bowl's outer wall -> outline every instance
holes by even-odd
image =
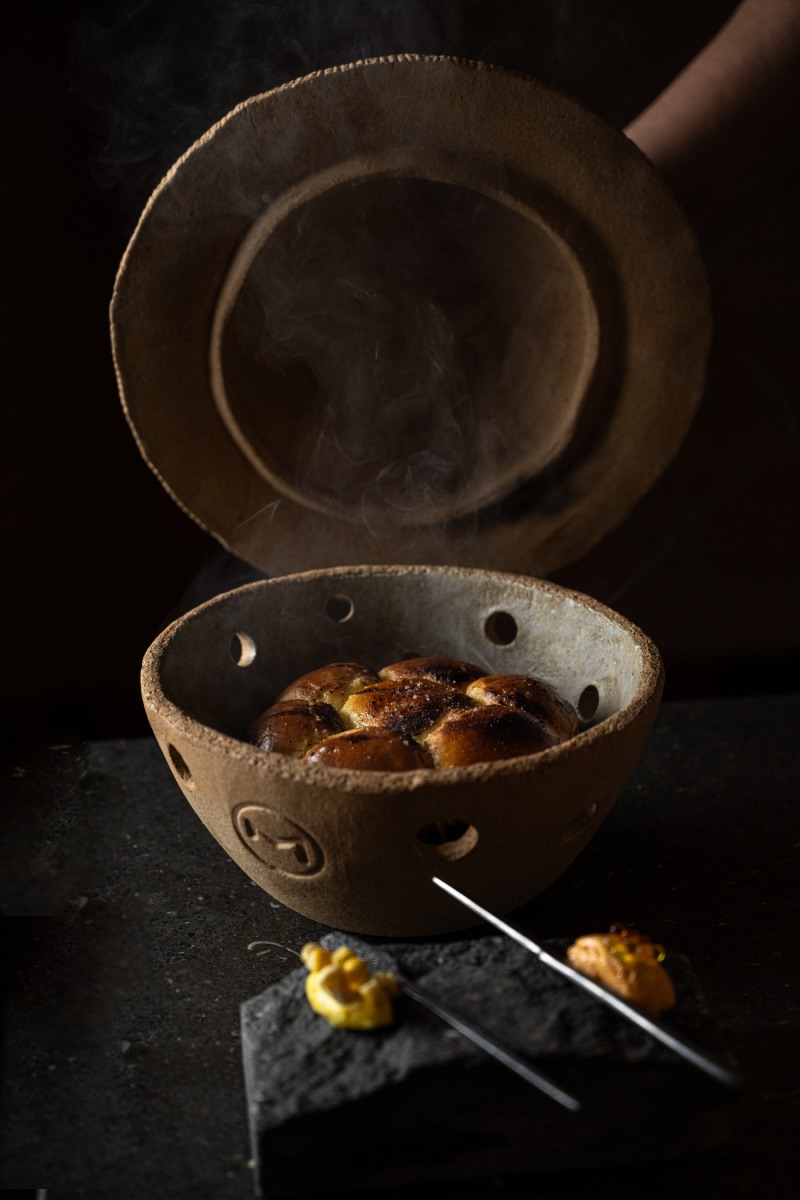
[[[622,618],[589,599],[535,579],[456,568],[379,568],[313,572],[251,585],[217,598],[177,621],[150,648],[143,667],[143,696],[154,733],[187,799],[223,848],[269,894],[310,918],[355,932],[393,937],[441,933],[467,927],[475,921],[430,882],[437,873],[504,913],[539,895],[572,862],[606,816],[634,766],[656,714],[663,681],[660,657],[650,641]],[[574,705],[589,684],[601,695],[596,724],[570,742],[536,756],[452,770],[394,774],[332,770],[264,754],[243,741],[248,726],[293,677],[328,662],[356,659],[376,668],[414,653],[467,657],[491,672],[531,672],[553,683]],[[455,859],[416,836],[427,825],[440,819],[462,821],[472,829],[455,848]],[[495,645],[486,634],[486,621],[499,610],[513,617],[519,631],[510,645]],[[230,650],[235,634],[249,638],[257,653],[249,667],[237,666]],[[345,596],[354,606],[344,623],[327,614],[330,599]]]

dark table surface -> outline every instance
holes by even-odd
[[[239,1004],[297,965],[294,950],[326,930],[269,899],[229,860],[185,803],[154,741],[140,740],[29,748],[12,752],[5,773],[5,852],[6,1007],[3,1035],[3,1125],[0,1188],[47,1188],[51,1200],[76,1196],[242,1198],[252,1195],[239,1036]],[[543,1174],[414,1189],[420,1200],[558,1197],[791,1197],[800,1191],[796,1144],[800,1129],[797,891],[800,696],[665,704],[633,777],[596,838],[557,883],[514,917],[540,937],[570,937],[628,920],[691,958],[728,1043],[745,1074],[740,1132],[725,1155],[692,1162],[654,1164],[645,1170]]]

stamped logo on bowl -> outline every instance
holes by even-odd
[[[244,804],[237,807],[232,814],[234,827],[241,841],[264,865],[285,875],[305,876],[319,873],[324,863],[324,855],[317,841],[293,821],[282,814],[266,806],[255,804]]]

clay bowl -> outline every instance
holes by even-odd
[[[151,646],[142,665],[143,698],[152,729],[181,789],[205,825],[237,864],[270,895],[311,919],[357,933],[388,936],[438,934],[468,927],[475,920],[430,882],[437,873],[500,913],[515,909],[547,888],[579,854],[610,810],[634,766],[655,716],[663,683],[661,660],[654,645],[628,621],[591,599],[534,578],[455,567],[346,567],[298,574],[248,585],[217,597],[174,622]],[[396,773],[336,770],[263,753],[242,740],[250,723],[293,677],[329,662],[355,659],[375,668],[415,654],[440,654],[472,660],[490,672],[534,673],[555,685],[577,708],[586,726],[575,739],[534,756],[461,768]],[[434,840],[435,823],[447,822],[448,841]]]

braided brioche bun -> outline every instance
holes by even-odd
[[[292,700],[313,703],[327,703],[339,712],[351,694],[367,686],[378,682],[378,676],[367,668],[358,663],[334,663],[305,674],[285,689],[277,698],[277,702]]]
[[[292,700],[284,700],[277,702],[257,719],[251,727],[248,740],[267,752],[286,754],[299,757],[324,739],[342,731],[345,727],[334,707],[325,703],[315,703]]]
[[[483,705],[497,705],[521,712],[552,729],[557,736],[558,741],[566,740],[578,733],[578,717],[573,707],[551,686],[531,676],[523,675],[491,675],[481,677],[468,685],[465,690],[468,697]]]
[[[305,761],[340,768],[394,771],[412,770],[430,766],[430,761],[423,748],[410,738],[404,738],[388,729],[378,727],[347,730],[329,737],[303,755]]]
[[[381,681],[351,695],[341,710],[343,720],[353,726],[381,726],[404,736],[417,737],[440,721],[445,715],[472,707],[472,702],[454,688],[425,679],[412,678]]]
[[[450,767],[502,760],[537,753],[574,736],[579,731],[576,711],[551,685],[527,675],[484,675],[476,665],[455,659],[430,657],[410,659],[387,666],[377,673],[359,663],[336,663],[310,672],[290,684],[251,727],[249,740],[267,752],[284,754],[317,764],[350,769],[401,771],[432,767]]]
[[[564,740],[541,721],[527,717],[524,713],[499,704],[491,704],[483,707],[475,707],[438,723],[436,727],[424,735],[422,739],[435,767],[463,766],[478,762],[496,761],[536,753]]]
[[[473,664],[459,660],[443,657],[422,657],[402,661],[382,668],[378,673],[381,680],[423,679],[436,683],[449,685],[463,690],[465,686],[483,675],[483,671]]]

